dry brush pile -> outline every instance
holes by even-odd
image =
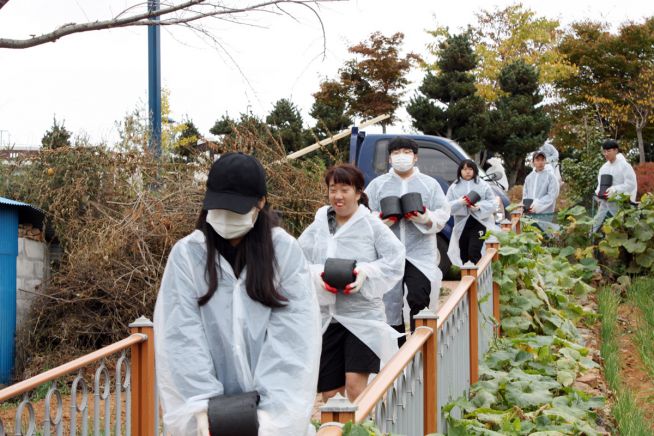
[[[119,153],[100,147],[75,147],[42,151],[37,155],[0,166],[0,195],[33,204],[46,211],[48,223],[63,251],[61,259],[53,268],[48,282],[35,302],[28,327],[19,333],[17,378],[24,377],[120,339],[126,335],[129,323],[142,315],[151,317],[161,276],[170,250],[175,241],[192,231],[199,213],[205,187],[205,178],[212,159],[200,157],[190,164],[173,159],[157,161],[146,154],[133,152]],[[297,236],[312,220],[316,209],[324,203],[326,191],[321,183],[326,159],[308,159],[290,162],[284,160],[284,148],[268,134],[242,127],[223,141],[219,151],[239,150],[255,154],[265,166],[268,176],[269,203],[281,213],[283,226]]]

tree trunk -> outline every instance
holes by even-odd
[[[382,123],[382,130],[383,134],[386,134],[386,124],[384,123]]]
[[[524,158],[518,158],[511,164],[513,165],[508,166],[509,174],[507,174],[507,178],[509,183],[509,188],[513,187],[516,183],[517,178],[519,174],[521,165],[523,166]]]
[[[636,129],[638,146],[639,152],[640,162],[641,164],[646,162],[645,150],[644,145],[642,130],[642,127],[637,126]]]

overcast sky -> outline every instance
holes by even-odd
[[[170,91],[172,118],[179,121],[188,116],[205,135],[217,118],[226,113],[234,117],[247,109],[260,116],[267,114],[278,99],[289,98],[298,105],[306,123],[313,99],[311,95],[323,77],[336,77],[338,68],[349,58],[347,47],[363,40],[375,30],[389,35],[400,30],[405,34],[404,50],[422,53],[431,38],[424,30],[447,24],[454,31],[474,22],[474,13],[484,8],[504,7],[514,2],[473,0],[443,1],[354,0],[319,5],[319,9],[326,31],[327,56],[322,57],[323,39],[319,23],[313,14],[301,7],[287,7],[296,20],[283,15],[262,14],[250,15],[247,20],[250,26],[220,22],[212,23],[210,29],[222,46],[181,28],[162,30],[162,85]],[[129,28],[67,36],[54,43],[22,50],[0,49],[0,134],[4,147],[9,140],[18,146],[39,144],[44,133],[52,124],[53,116],[65,121],[66,128],[76,134],[84,132],[95,142],[106,141],[113,144],[117,137],[116,121],[139,105],[147,104],[147,28]],[[12,0],[0,10],[0,37],[22,38],[52,30],[62,24],[108,18],[137,2],[133,0]],[[557,18],[564,24],[584,19],[602,20],[615,26],[627,20],[638,20],[654,14],[654,2],[639,0],[610,1],[606,0],[524,1],[524,5],[547,17]],[[398,132],[411,129],[405,113],[404,120],[390,130]],[[410,89],[415,89],[422,77],[422,72],[414,72],[410,77],[414,82]]]

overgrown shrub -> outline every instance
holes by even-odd
[[[601,155],[599,147],[589,147],[579,150],[574,150],[571,158],[562,159],[561,166],[562,179],[568,186],[566,190],[569,196],[568,200],[574,205],[578,204],[590,209],[592,202],[592,197],[597,184],[597,176],[600,168],[606,160]]]
[[[101,147],[65,147],[55,150],[43,150],[36,156],[0,165],[0,195],[33,204],[46,212],[47,220],[63,249],[63,258],[34,305],[29,324],[20,334],[18,348],[28,372],[21,374],[17,371],[18,378],[59,363],[122,338],[127,334],[129,323],[142,315],[151,317],[162,273],[170,250],[175,241],[192,231],[199,213],[205,188],[204,181],[212,160],[204,158],[189,164],[163,159],[157,161],[147,154],[135,151],[117,152]],[[282,214],[283,226],[296,235],[311,222],[318,207],[324,204],[326,192],[322,180],[325,164],[320,160],[285,161],[284,148],[258,133],[241,127],[233,136],[233,141],[222,144],[222,151],[241,150],[253,153],[262,161],[268,176],[269,203]]]
[[[638,165],[634,167],[635,172],[637,177],[638,189],[638,193],[637,195],[639,199],[643,194],[648,193],[654,193],[654,162],[646,162]]]

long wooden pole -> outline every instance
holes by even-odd
[[[345,129],[335,135],[324,139],[286,156],[286,159],[296,159],[333,142],[348,136],[351,134],[351,127],[346,129]],[[390,117],[390,114],[384,114],[364,122],[357,127],[362,128],[376,124]]]

